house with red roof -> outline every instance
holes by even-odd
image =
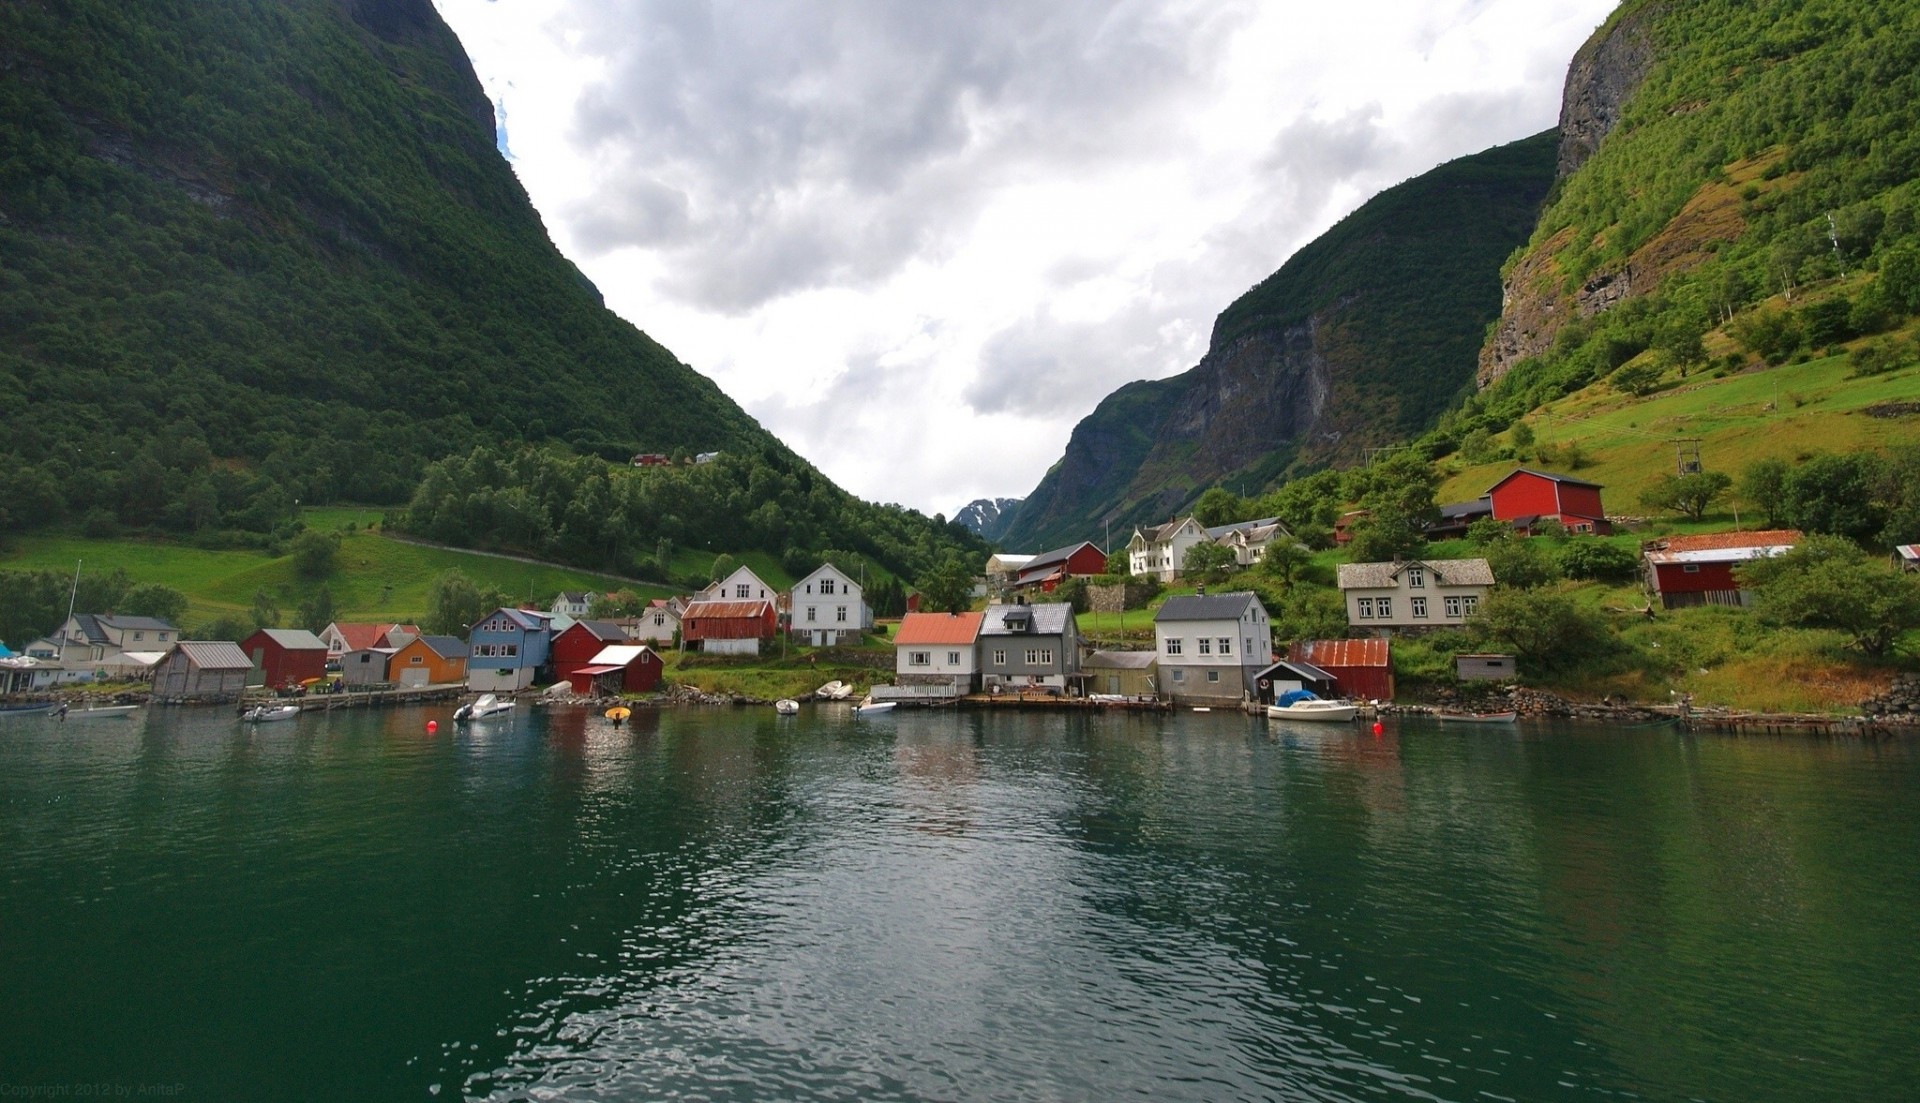
[[[1666,609],[1712,604],[1743,607],[1750,603],[1750,592],[1740,589],[1734,572],[1737,567],[1753,559],[1782,555],[1802,540],[1802,533],[1796,530],[1767,530],[1665,537],[1645,544],[1643,550],[1647,584]]]
[[[399,648],[424,633],[417,625],[393,623],[335,622],[327,625],[317,636],[325,643],[328,661],[337,661],[348,652],[380,648]],[[403,633],[407,638],[395,638]]]
[[[1612,531],[1601,502],[1602,486],[1562,475],[1519,468],[1492,486],[1484,496],[1490,500],[1493,518],[1510,524],[1517,532],[1530,535],[1536,525],[1545,521],[1556,521],[1570,533],[1608,534]]]
[[[976,687],[979,668],[976,645],[985,614],[981,612],[949,613],[910,613],[904,616],[895,634],[897,684],[902,685],[950,686],[956,694],[971,693]]]

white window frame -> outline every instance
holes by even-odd
[[[1410,615],[1417,619],[1426,619],[1428,615],[1426,597],[1421,596],[1410,597]]]
[[[1177,656],[1183,654],[1183,640],[1179,637],[1167,637],[1165,641],[1165,653],[1170,656]]]
[[[931,667],[931,652],[925,651],[908,651],[908,667]]]

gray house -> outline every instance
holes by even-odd
[[[1258,597],[1249,591],[1210,595],[1176,596],[1167,599],[1154,617],[1161,693],[1177,704],[1208,705],[1239,702],[1255,689],[1259,673],[1273,662],[1270,619]]]
[[[1078,682],[1081,671],[1081,645],[1072,606],[1066,603],[1038,604],[994,604],[986,610],[976,642],[983,686],[991,693],[999,689],[1042,686],[1063,692]]]
[[[237,644],[226,641],[178,641],[155,666],[153,697],[158,700],[192,700],[217,702],[237,699],[244,690],[254,663]]]

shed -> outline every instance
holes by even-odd
[[[1903,570],[1909,572],[1920,571],[1920,544],[1896,545],[1894,556],[1894,562]]]
[[[1643,551],[1649,585],[1666,609],[1712,604],[1744,607],[1750,600],[1749,593],[1741,589],[1735,570],[1752,559],[1780,556],[1799,543],[1803,535],[1797,530],[1766,530],[1674,536],[1650,542]]]
[[[553,638],[551,646],[551,661],[555,681],[570,680],[574,671],[591,663],[599,652],[610,645],[629,643],[629,638],[621,626],[607,621],[577,620]]]
[[[698,644],[701,651],[711,653],[755,655],[759,653],[761,641],[774,638],[776,633],[776,615],[774,603],[764,600],[723,600],[719,601],[698,601],[689,605],[682,619],[682,644]]]
[[[239,645],[226,641],[181,641],[171,648],[155,667],[153,694],[159,700],[225,701],[237,699],[245,689],[253,663]]]
[[[240,645],[242,651],[250,657],[260,679],[252,684],[263,684],[269,687],[292,687],[325,677],[328,654],[327,644],[313,633],[302,629],[262,628],[248,636]]]
[[[1456,678],[1461,681],[1505,681],[1517,678],[1517,670],[1514,656],[1509,654],[1478,653],[1462,653],[1456,655]]]
[[[1283,659],[1257,673],[1255,699],[1262,703],[1272,704],[1282,694],[1298,690],[1308,690],[1323,697],[1339,696],[1338,681],[1333,674],[1308,662]]]
[[[608,695],[650,692],[660,684],[664,663],[652,649],[643,644],[606,645],[588,664],[577,667],[568,674],[568,682],[575,693],[583,695]]]
[[[349,686],[366,686],[381,685],[390,682],[390,661],[397,649],[384,647],[371,647],[348,651],[340,657],[340,668],[341,680]]]
[[[415,687],[433,684],[456,684],[465,681],[469,647],[467,642],[456,637],[427,635],[415,638],[398,649],[389,661],[387,680],[405,687]]]
[[[1334,677],[1338,694],[1347,698],[1374,700],[1392,700],[1394,689],[1389,638],[1306,641],[1300,641],[1290,645],[1288,657],[1291,661],[1309,663]]]
[[[1088,691],[1090,695],[1148,699],[1157,698],[1158,656],[1154,651],[1116,651],[1093,651],[1082,661],[1082,669],[1088,680]]]

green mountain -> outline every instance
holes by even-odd
[[[1289,470],[1358,461],[1367,449],[1417,435],[1471,387],[1485,327],[1500,315],[1500,262],[1527,240],[1554,175],[1557,137],[1551,132],[1450,162],[1381,193],[1287,260],[1279,270],[1231,304],[1216,320],[1208,353],[1195,368],[1169,379],[1129,383],[1108,397],[1075,428],[1064,456],[1018,508],[1001,541],[1008,547],[1044,547],[1123,531],[1138,523],[1161,520],[1215,484],[1254,494]]]
[[[738,534],[775,555],[854,546],[905,572],[970,539],[909,511],[857,502],[800,460],[705,378],[607,309],[586,278],[554,248],[519,182],[496,149],[493,112],[458,42],[427,0],[39,0],[0,4],[0,462],[0,530],[80,522],[97,535],[124,524],[227,543],[286,528],[296,502],[412,503],[430,465],[486,450],[503,458],[530,444],[622,464],[636,452],[724,454],[688,494],[629,495],[616,515],[601,478],[574,503],[551,487],[485,486],[486,502],[432,503],[472,541],[545,553],[572,547],[585,565],[627,570],[664,539],[684,548]],[[744,530],[737,520],[763,506],[782,517]],[[501,458],[502,470],[578,470]],[[657,514],[638,511],[641,499],[666,501]],[[592,526],[561,514],[591,512]]]

